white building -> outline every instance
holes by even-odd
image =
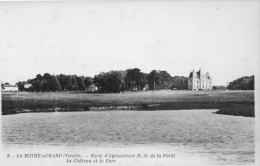
[[[212,78],[210,77],[208,72],[204,74],[203,75],[200,69],[198,72],[196,72],[193,70],[190,74],[188,80],[188,89],[191,90],[212,90]]]
[[[27,82],[24,86],[25,89],[29,89],[32,85],[28,83]]]
[[[98,87],[94,86],[96,85],[94,84],[91,85],[86,88],[87,93],[88,92],[94,92],[98,90]]]
[[[18,92],[18,86],[16,85],[3,84],[2,87],[2,91],[5,92]]]

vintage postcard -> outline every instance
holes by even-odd
[[[244,0],[224,1],[211,0],[177,1],[98,1],[59,2],[0,2],[0,68],[1,90],[1,166],[23,165],[100,166],[126,166],[131,165],[142,166],[151,165],[155,166],[190,165],[258,165],[259,145],[259,110],[260,14],[260,2],[256,0],[248,1]]]

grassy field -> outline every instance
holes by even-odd
[[[145,110],[167,110],[190,109],[220,109],[216,113],[222,114],[255,117],[254,104],[254,91],[148,91],[143,92],[133,92],[113,94],[84,93],[74,92],[68,92],[28,93],[24,92],[14,93],[6,93],[2,94],[2,114],[8,114],[15,113],[13,109],[28,109],[51,108],[59,107],[60,108],[74,108],[75,111],[80,108],[87,111],[89,107],[106,106],[141,106]],[[146,106],[150,104],[160,104],[150,108]]]

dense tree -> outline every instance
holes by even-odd
[[[76,77],[77,84],[78,86],[78,90],[81,91],[85,91],[86,87],[84,81],[84,77],[82,76],[80,77]]]
[[[76,79],[76,75],[70,75],[68,78],[68,80],[67,89],[71,91],[77,91],[78,89],[77,80]]]
[[[106,73],[102,72],[94,77],[94,82],[97,86],[100,92],[110,93],[114,93],[119,92],[122,90],[124,90],[124,72],[120,71],[111,71]]]
[[[147,78],[148,74],[144,73],[141,72],[139,76],[138,82],[139,88],[137,89],[141,90],[145,89],[144,88],[148,83],[148,82]]]
[[[63,74],[61,74],[57,76],[58,81],[60,82],[61,90],[67,90],[67,89],[68,80],[67,82],[68,78],[66,77],[69,77]]]
[[[48,91],[48,83],[44,78],[41,82],[40,87],[41,85],[41,91],[43,92]],[[33,86],[33,85],[32,84],[32,86]]]
[[[136,68],[132,69],[127,69],[127,70],[123,72],[124,78],[124,84],[123,82],[125,90],[131,90],[129,91],[135,90],[139,90],[137,91],[143,90],[143,89],[147,84],[148,83],[147,78],[147,74],[142,72],[141,71],[140,69]]]
[[[26,83],[25,81],[20,81],[17,83],[16,84],[18,87],[19,91],[24,91],[24,89],[25,91],[24,86]]]
[[[43,91],[47,91],[48,92],[52,90],[51,84],[52,82],[52,78],[53,80],[52,75],[48,74],[50,73],[45,73],[42,78],[42,80],[46,80],[43,82],[45,82],[44,86],[42,90]]]
[[[31,84],[32,84],[32,85],[29,90],[32,91],[40,92],[41,90],[41,81],[42,77],[39,73],[36,77],[36,78],[28,80],[27,82]]]
[[[45,79],[49,82],[52,78],[52,77],[49,73],[45,73],[42,78],[39,73],[36,78],[37,79]],[[39,77],[38,78],[38,76],[39,76]]]
[[[123,73],[120,71],[113,71],[109,72],[109,74],[108,81],[110,85],[111,92],[119,92],[123,89],[124,77]]]
[[[97,75],[96,74],[94,78],[94,82],[98,88],[100,92],[105,92],[109,91],[107,89],[107,83],[106,85],[107,79],[107,73],[101,72],[101,73]]]
[[[232,82],[230,82],[227,88],[231,90],[254,90],[254,76],[248,77],[250,76],[245,76],[247,77],[244,77],[237,79]]]
[[[94,80],[92,77],[85,77],[84,80],[85,86],[86,88],[93,84]]]
[[[128,87],[125,87],[129,90],[140,90],[140,86],[141,82],[142,74],[140,71],[140,69],[136,68],[132,69],[128,69],[127,72],[127,73],[125,77],[126,86]]]
[[[147,84],[150,90],[175,89],[184,90],[188,89],[188,77],[182,77],[177,76],[173,77],[166,71],[161,71],[153,70],[148,74],[141,72],[141,70],[137,68],[132,69],[128,69],[124,71],[116,71],[102,72],[94,77],[95,78],[73,75],[66,75],[62,74],[58,75],[51,75],[48,73],[46,73],[42,76],[41,74],[37,74],[35,78],[24,81],[20,81],[15,85],[18,85],[20,91],[24,90],[24,85],[27,83],[31,84],[29,91],[43,92],[58,91],[85,91],[87,87],[88,87],[94,83],[98,88],[99,92],[110,93],[117,93],[123,91],[131,91],[135,90],[139,91],[142,90],[147,89]],[[243,77],[233,81],[228,84],[228,89],[235,90],[239,89],[244,90],[250,90],[254,89],[254,76],[249,77]],[[218,89],[217,86],[213,88]]]
[[[159,71],[159,75],[160,79],[159,79],[161,83],[161,89],[167,89],[170,84],[171,78],[170,74],[166,71]]]
[[[171,82],[171,89],[186,90],[188,89],[188,78],[186,77],[180,76],[182,77],[176,76],[174,77],[172,77]]]
[[[50,90],[53,91],[60,91],[61,90],[61,86],[56,76],[54,75],[53,75],[50,80],[49,85],[50,83]]]
[[[65,77],[65,85],[64,90],[71,91],[72,90],[71,79],[72,81],[72,77],[73,76],[69,75]]]
[[[50,75],[49,73],[45,73],[43,76],[39,74],[34,78],[26,81],[15,83],[18,85],[19,89],[19,90],[23,90],[26,83],[31,84],[31,87],[28,89],[26,90],[30,91],[34,91],[38,92],[43,91],[41,92],[59,91],[63,90],[62,91],[66,90],[71,91],[79,91],[77,90],[83,91],[85,90],[87,86],[91,85],[93,82],[93,78],[89,77],[83,77],[85,76],[78,77],[75,75],[66,75],[62,74],[58,75]]]
[[[225,86],[212,86],[212,90],[226,90],[227,87]]]
[[[147,77],[148,81],[149,87],[151,90],[156,90],[158,89],[158,85],[160,80],[160,76],[158,72],[156,70],[152,70],[148,75]]]
[[[254,76],[252,76],[252,77],[249,81],[248,86],[248,90],[254,90],[255,89],[254,84]]]
[[[77,91],[78,90],[78,86],[76,78],[77,76],[76,75],[72,75],[71,80],[71,86],[73,91]]]

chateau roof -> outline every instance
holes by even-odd
[[[199,77],[200,76],[200,72],[201,71],[197,72],[192,71],[192,73],[191,71],[189,77],[193,77],[193,73],[197,74],[194,76]]]
[[[208,73],[204,74],[201,73],[201,70],[200,70],[196,72],[195,73],[193,69],[192,73],[191,71],[189,77],[193,77],[193,74],[195,74],[195,78],[196,77],[200,78],[201,76],[205,76],[209,79],[211,79],[211,78]]]
[[[201,73],[201,70],[197,71],[199,72],[196,72],[198,77],[200,77]]]
[[[193,72],[190,72],[190,73],[189,77],[193,77]]]

